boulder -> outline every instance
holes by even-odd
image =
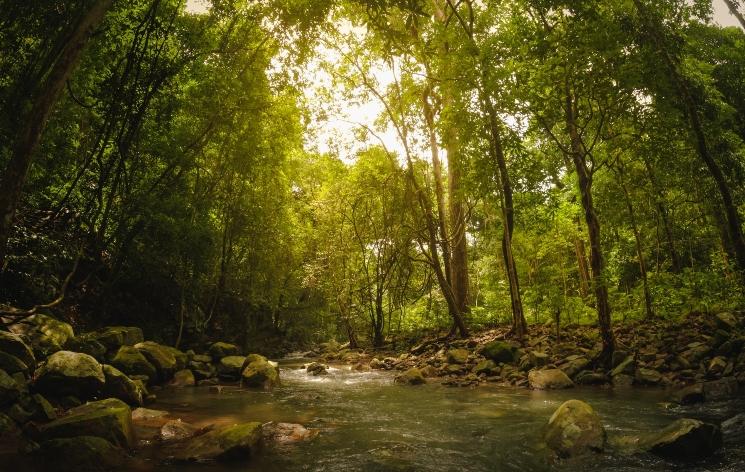
[[[683,405],[690,405],[703,402],[704,400],[704,393],[703,384],[699,383],[685,387],[675,392],[671,396],[671,400],[676,403]]]
[[[191,370],[187,369],[183,369],[175,373],[173,378],[169,384],[170,386],[178,388],[195,386],[196,382],[195,377]]]
[[[574,386],[574,384],[570,378],[560,369],[548,369],[544,370],[533,370],[528,373],[528,380],[530,388],[539,390],[558,389],[570,388]]]
[[[45,422],[57,419],[57,413],[53,406],[40,394],[32,394],[26,404],[33,413],[33,419],[36,420]]]
[[[0,370],[0,407],[3,407],[15,401],[20,396],[21,390],[20,386],[17,383],[10,375],[3,370]]]
[[[608,379],[606,375],[590,371],[583,371],[576,375],[575,383],[582,385],[603,385],[608,383]]]
[[[74,336],[74,331],[71,325],[46,315],[41,314],[37,314],[28,318],[22,323],[14,325],[11,330],[15,333],[26,337],[34,348],[39,354],[47,355],[62,350],[68,340]]]
[[[102,392],[105,396],[119,399],[130,405],[139,406],[143,406],[143,391],[142,387],[119,370],[112,366],[104,364],[102,367],[105,378],[105,385]]]
[[[438,370],[433,366],[431,365],[427,365],[419,369],[424,377],[427,378],[437,377],[439,374]]]
[[[636,368],[636,362],[633,356],[629,356],[624,360],[610,372],[611,377],[615,377],[619,375],[634,375]]]
[[[579,373],[587,368],[590,362],[587,358],[581,356],[568,359],[565,363],[560,366],[560,368],[568,377],[573,378]]]
[[[564,458],[573,457],[592,452],[599,452],[604,449],[606,441],[606,434],[599,417],[589,404],[576,400],[569,400],[560,406],[550,418],[544,438],[548,446],[560,457]]]
[[[318,430],[310,430],[299,424],[285,423],[272,423],[264,424],[262,430],[263,436],[266,442],[271,442],[277,444],[288,444],[295,443],[312,439],[318,434]]]
[[[195,354],[191,359],[192,362],[197,362],[202,363],[209,364],[213,362],[213,360],[212,356],[203,354]]]
[[[65,345],[65,349],[71,351],[84,353],[90,355],[100,361],[104,363],[107,352],[107,348],[105,346],[95,339],[90,338],[84,335],[69,339]]]
[[[5,370],[8,374],[12,375],[19,372],[26,376],[29,374],[29,367],[20,359],[10,354],[4,352],[0,352],[0,369]]]
[[[465,349],[450,349],[447,353],[447,362],[453,364],[465,364],[468,360],[469,355],[469,351]]]
[[[141,352],[146,359],[155,367],[159,381],[168,381],[177,370],[178,363],[171,350],[167,347],[151,341],[146,341],[134,345],[134,348]]]
[[[236,345],[228,343],[222,342],[214,342],[209,348],[209,354],[215,359],[220,359],[224,357],[231,356],[240,356],[240,348]]]
[[[722,446],[722,432],[718,426],[693,419],[682,418],[675,421],[659,432],[642,439],[639,443],[643,449],[665,458],[675,460],[689,461],[698,460],[710,456]]]
[[[171,346],[167,346],[163,345],[162,347],[167,351],[171,353],[176,360],[176,370],[182,370],[186,368],[189,362],[189,358],[187,354],[180,350]]]
[[[7,353],[19,359],[31,369],[36,368],[36,360],[33,352],[29,346],[23,340],[19,335],[4,331],[0,331],[0,351]]]
[[[539,351],[531,351],[528,353],[528,357],[530,364],[534,367],[543,367],[547,365],[550,361],[549,355],[543,352]]]
[[[379,370],[386,369],[387,365],[382,361],[377,358],[374,358],[370,361],[369,365],[371,369],[375,370]]]
[[[86,354],[67,351],[58,351],[50,356],[34,373],[33,386],[36,391],[57,397],[68,395],[72,395],[81,399],[90,399],[96,396],[105,385],[105,378],[101,364],[91,356]]]
[[[426,380],[421,371],[417,368],[411,368],[403,373],[395,377],[394,381],[399,384],[412,385],[418,385],[425,384]]]
[[[60,438],[42,442],[34,454],[44,465],[52,470],[63,472],[105,472],[122,467],[126,459],[124,451],[103,438],[92,436],[77,436],[66,438]]]
[[[156,369],[138,349],[130,346],[121,346],[111,362],[112,365],[129,376],[136,375],[143,375],[148,377],[151,382],[155,380],[157,375]]]
[[[727,377],[715,381],[705,382],[703,385],[703,394],[705,401],[716,401],[732,399],[739,395],[739,384],[736,378],[732,377]]]
[[[495,362],[489,359],[486,359],[481,361],[474,367],[473,372],[474,374],[479,375],[481,374],[490,375],[499,369]]]
[[[721,356],[717,356],[710,361],[707,369],[707,373],[710,378],[715,378],[721,376],[724,372],[727,367],[728,362],[726,358]]]
[[[246,357],[241,374],[241,385],[245,387],[254,388],[263,388],[267,389],[272,387],[279,382],[279,369],[264,357],[256,354],[253,354]]]
[[[260,444],[262,436],[262,423],[252,422],[215,429],[179,445],[170,451],[169,456],[176,461],[238,461],[250,459],[256,452]]]
[[[110,352],[115,352],[122,346],[134,346],[144,341],[144,336],[140,327],[108,326],[84,335],[85,338],[95,340],[102,344]]]
[[[492,341],[481,348],[479,352],[483,356],[493,361],[498,364],[501,363],[505,363],[509,364],[517,361],[518,348],[515,346],[503,341]]]
[[[130,408],[121,400],[110,398],[103,400],[92,402],[72,409],[63,417],[38,427],[38,435],[40,440],[48,440],[62,438],[70,438],[78,436],[93,436],[105,439],[118,447],[130,448],[134,446],[135,440],[133,432]]]
[[[660,384],[662,381],[662,375],[657,371],[652,369],[642,368],[638,368],[635,373],[634,382],[639,385],[655,386]]]
[[[161,428],[159,436],[162,441],[178,441],[194,437],[201,432],[201,429],[188,423],[184,422],[180,419],[167,421]]]
[[[193,373],[197,381],[213,378],[217,375],[217,370],[212,364],[199,361],[192,360],[188,365],[188,367]]]
[[[222,378],[229,380],[238,380],[245,365],[246,357],[242,356],[226,356],[221,358],[217,366],[217,374]]]
[[[328,375],[328,366],[317,362],[313,362],[306,367],[306,371],[311,375],[315,376],[324,375]]]
[[[725,441],[730,442],[741,442],[745,437],[745,413],[741,413],[721,423],[721,430]]]

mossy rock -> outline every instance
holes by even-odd
[[[146,341],[133,346],[141,352],[154,367],[157,371],[158,376],[161,381],[168,381],[177,370],[178,363],[175,357],[168,347],[151,341]]]
[[[498,370],[498,367],[495,362],[489,359],[486,359],[479,362],[474,368],[472,372],[477,375],[483,374],[490,375]]]
[[[451,364],[465,364],[468,360],[469,355],[469,351],[465,349],[450,349],[447,353],[447,362]]]
[[[96,340],[106,347],[109,352],[117,351],[122,346],[133,346],[144,341],[142,329],[138,327],[114,326],[109,326],[97,330],[90,333],[86,333],[86,337]]]
[[[22,360],[10,354],[4,352],[0,352],[0,368],[6,372],[11,375],[19,372],[26,376],[30,373],[29,368]]]
[[[530,387],[539,390],[562,389],[574,387],[574,384],[570,378],[560,369],[547,369],[545,370],[531,370],[528,374],[528,379]]]
[[[102,367],[105,378],[105,385],[103,389],[103,394],[108,397],[119,399],[130,405],[139,406],[143,406],[143,391],[140,385],[118,369],[110,365],[104,364]]]
[[[577,400],[569,400],[560,406],[554,413],[550,419],[544,437],[547,445],[560,457],[565,458],[578,456],[592,452],[599,452],[604,449],[606,442],[606,434],[599,417],[589,404]]]
[[[231,462],[248,460],[255,454],[260,445],[262,437],[262,423],[252,422],[220,428],[196,437],[171,449],[169,455],[172,460],[179,461],[214,461]]]
[[[36,366],[36,358],[31,348],[19,335],[4,331],[0,331],[0,351],[7,353],[16,357],[26,364],[30,369],[34,369]]]
[[[408,385],[418,385],[425,384],[426,380],[421,371],[417,368],[411,368],[406,371],[394,379],[396,383]]]
[[[722,447],[723,442],[721,430],[718,426],[693,419],[683,418],[675,421],[662,430],[640,440],[641,448],[664,458],[681,461],[696,461],[711,456]]]
[[[246,357],[242,356],[225,356],[218,361],[217,368],[217,374],[222,378],[228,380],[238,380],[244,367],[246,364]]]
[[[180,350],[174,347],[162,345],[164,349],[172,354],[176,360],[176,367],[175,367],[177,371],[182,370],[186,368],[189,362],[189,358],[187,354]]]
[[[136,348],[129,346],[121,346],[110,363],[127,375],[143,375],[148,377],[151,382],[155,380],[157,375],[157,370],[143,354]]]
[[[47,355],[62,350],[69,339],[74,337],[74,331],[71,325],[67,323],[46,315],[41,314],[37,314],[28,318],[22,323],[13,326],[12,331],[17,334],[24,336],[28,339],[36,352],[40,354]]]
[[[502,363],[510,364],[515,363],[518,359],[518,348],[510,343],[502,341],[492,341],[481,348],[479,352],[483,356],[497,363],[497,364]]]
[[[90,355],[68,351],[60,351],[51,355],[46,361],[34,374],[33,386],[36,391],[55,396],[73,395],[82,399],[90,399],[97,395],[105,384],[105,378],[101,365]]]
[[[65,345],[65,349],[71,351],[84,353],[90,355],[101,362],[104,361],[108,349],[101,343],[95,339],[82,335],[69,339]]]
[[[79,436],[95,436],[106,440],[117,446],[125,448],[132,448],[135,444],[135,439],[132,424],[130,407],[118,399],[111,398],[88,403],[70,410],[66,416],[42,425],[38,427],[39,440],[47,440],[63,438],[71,438]]]
[[[220,359],[224,357],[231,356],[239,356],[241,350],[237,345],[224,342],[214,342],[209,348],[209,354],[215,359]]]
[[[10,404],[20,397],[21,389],[17,382],[8,373],[3,370],[0,370],[0,407]]]
[[[169,384],[170,386],[178,388],[194,386],[196,383],[195,377],[192,371],[188,369],[185,369],[178,371],[174,374],[173,378]]]
[[[279,369],[264,357],[259,355],[254,354],[247,357],[244,363],[244,366],[241,372],[241,385],[245,387],[254,388],[263,388],[268,389],[276,385],[279,381]]]
[[[11,436],[17,436],[21,434],[21,432],[16,423],[12,418],[4,413],[0,412],[0,438],[3,438]]]
[[[105,472],[120,468],[124,465],[126,458],[124,451],[103,438],[92,436],[78,436],[76,437],[54,439],[42,442],[34,454],[41,462],[45,466],[56,471],[65,472]]]

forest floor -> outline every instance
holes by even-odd
[[[745,381],[745,332],[742,312],[715,314],[692,313],[680,319],[631,321],[614,327],[617,344],[611,370],[595,365],[601,346],[597,329],[591,326],[569,325],[556,332],[555,326],[533,325],[522,345],[508,338],[508,328],[498,328],[476,333],[465,339],[422,338],[411,348],[374,351],[350,349],[332,342],[321,345],[312,355],[322,363],[347,363],[357,370],[379,369],[403,371],[398,380],[404,383],[439,382],[454,386],[474,386],[487,382],[508,386],[538,388],[562,388],[576,385],[631,386],[679,388],[690,386],[684,393],[686,402],[735,396]],[[315,370],[324,371],[315,365]]]

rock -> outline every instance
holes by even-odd
[[[175,369],[178,371],[186,368],[189,362],[189,359],[187,354],[176,348],[169,346],[162,345],[161,347],[167,351],[171,353],[176,360],[176,365]]]
[[[383,362],[377,358],[373,358],[370,362],[369,365],[371,369],[375,370],[379,370],[386,369],[387,365]]]
[[[559,407],[550,419],[544,437],[547,444],[558,456],[564,458],[573,457],[592,452],[599,452],[604,449],[606,441],[606,434],[599,417],[589,404],[576,400],[569,400]]]
[[[495,362],[489,359],[480,361],[474,368],[473,371],[474,374],[479,375],[481,374],[490,375],[499,369]]]
[[[662,376],[657,370],[642,368],[636,370],[634,381],[635,383],[641,385],[654,386],[660,384],[662,380]]]
[[[726,400],[734,398],[738,395],[739,389],[739,385],[737,379],[732,377],[727,377],[715,381],[705,382],[703,385],[703,394],[705,401],[715,401]]]
[[[227,356],[222,358],[221,358],[217,367],[217,372],[220,377],[229,380],[239,380],[246,358],[243,356]]]
[[[72,395],[82,399],[90,399],[96,396],[105,384],[105,377],[101,365],[91,356],[86,354],[67,351],[58,351],[50,356],[42,366],[38,368],[34,374],[33,386],[36,391],[50,395],[57,396]]]
[[[20,396],[21,388],[13,378],[3,370],[0,370],[0,407],[10,404],[16,400]]]
[[[184,422],[180,419],[170,420],[163,425],[160,430],[160,440],[165,441],[184,440],[193,437],[201,431],[200,429],[188,423]]]
[[[177,370],[178,363],[171,350],[167,347],[151,341],[146,341],[134,345],[134,348],[140,351],[147,360],[155,367],[159,380],[164,382],[170,379]]]
[[[209,353],[213,358],[217,359],[221,359],[228,356],[240,356],[240,348],[236,345],[223,342],[214,342],[209,348]]]
[[[191,387],[196,385],[195,377],[191,370],[183,369],[175,373],[173,378],[169,384],[170,386],[178,388],[185,387]]]
[[[447,353],[447,362],[453,364],[464,364],[468,361],[469,351],[465,349],[450,349]]]
[[[66,344],[64,349],[71,351],[84,353],[92,356],[101,362],[105,361],[107,350],[105,346],[95,339],[90,338],[84,335],[69,339]]]
[[[210,378],[208,379],[202,380],[198,380],[197,382],[197,386],[215,386],[219,385],[219,380],[216,378]]]
[[[106,347],[107,351],[112,352],[116,351],[123,346],[134,346],[144,341],[144,337],[141,328],[137,327],[112,326],[106,327],[84,335],[87,339],[92,339],[97,341]]]
[[[480,350],[480,354],[498,364],[503,363],[510,364],[516,362],[518,349],[517,347],[503,341],[493,341],[483,346]]]
[[[191,360],[192,362],[196,362],[208,364],[212,363],[213,359],[212,356],[203,354],[198,354],[193,356]]]
[[[19,335],[4,331],[0,331],[0,351],[7,353],[19,359],[31,369],[36,368],[36,362],[34,354],[30,347],[22,339]]]
[[[608,383],[608,379],[606,375],[600,373],[596,373],[591,371],[583,371],[578,374],[575,379],[575,383],[582,385],[602,385]]]
[[[690,405],[703,402],[704,400],[704,395],[703,384],[695,384],[683,388],[673,393],[670,399],[674,402],[683,405]]]
[[[367,372],[371,371],[371,369],[369,365],[362,362],[359,362],[353,366],[353,370],[354,370],[358,372]]]
[[[199,361],[192,360],[188,365],[189,369],[193,372],[194,376],[197,381],[208,379],[217,376],[217,371],[215,367],[211,364]]]
[[[313,362],[306,367],[306,371],[311,375],[315,376],[324,375],[328,375],[328,366],[317,362]]]
[[[578,373],[586,369],[590,362],[589,360],[583,357],[576,357],[563,364],[560,368],[567,376],[571,378],[575,377]]]
[[[129,376],[138,375],[143,375],[148,377],[151,382],[155,381],[157,374],[156,369],[139,350],[130,346],[121,346],[111,362],[112,365]]]
[[[618,366],[627,359],[631,354],[627,351],[619,349],[613,350],[612,359],[612,369]]]
[[[11,436],[17,436],[21,434],[20,430],[18,426],[14,420],[9,416],[1,412],[0,413],[0,438],[5,438]]]
[[[20,359],[10,354],[4,352],[0,352],[0,368],[10,375],[12,375],[19,372],[26,376],[29,374],[29,367]]]
[[[533,370],[528,373],[528,380],[530,388],[542,390],[571,388],[575,385],[570,378],[565,373],[559,369],[548,369],[546,370]]]
[[[423,375],[421,371],[417,368],[411,368],[394,378],[395,383],[410,385],[416,385],[425,384],[426,380]]]
[[[71,325],[46,315],[41,314],[37,314],[28,318],[22,323],[17,324],[12,327],[11,331],[17,334],[24,336],[29,339],[32,346],[41,354],[47,355],[62,350],[68,340],[74,336],[74,332]]]
[[[78,436],[93,436],[105,439],[117,446],[125,448],[130,448],[134,446],[134,437],[132,425],[130,408],[120,400],[112,398],[86,404],[72,409],[63,417],[38,427],[38,435],[41,440],[46,440],[62,438],[70,438]]]
[[[318,434],[318,430],[310,430],[299,424],[285,423],[270,423],[263,426],[263,436],[265,441],[277,444],[283,444],[294,443],[309,440],[313,438]]]
[[[643,449],[668,459],[689,461],[701,459],[710,456],[722,446],[722,433],[719,427],[697,420],[684,418],[677,420],[659,432],[642,439],[640,443]]]
[[[141,407],[136,409],[132,411],[131,415],[132,421],[139,422],[143,421],[147,421],[155,419],[167,417],[169,414],[169,412],[160,410],[155,410]]]
[[[543,367],[547,365],[550,361],[550,357],[546,353],[539,351],[530,351],[528,354],[529,361],[533,367]]]
[[[419,369],[424,377],[427,378],[437,377],[439,374],[438,370],[433,366],[431,365],[427,365]]]
[[[262,388],[267,389],[271,388],[279,382],[279,369],[264,357],[256,354],[253,354],[246,357],[241,374],[241,386],[252,388]]]
[[[635,375],[636,366],[636,362],[632,356],[628,356],[628,357],[612,370],[610,374],[612,378],[622,374],[631,375]]]
[[[34,412],[34,419],[45,422],[57,419],[57,413],[52,405],[40,394],[33,394],[31,397],[31,405]]]
[[[618,374],[612,377],[612,383],[614,387],[623,388],[627,388],[631,387],[634,383],[634,376],[627,374]]]
[[[707,374],[711,377],[718,377],[722,375],[727,367],[727,359],[721,356],[717,356],[711,360],[708,366],[707,370]]]
[[[249,459],[256,451],[259,446],[262,436],[262,425],[256,421],[217,429],[191,439],[171,452],[170,457],[176,461],[237,461]]]
[[[717,327],[724,330],[729,332],[737,328],[738,324],[738,320],[732,313],[726,312],[716,314],[715,318],[715,322]]]
[[[126,458],[124,451],[102,438],[93,436],[77,436],[68,438],[60,438],[42,442],[34,453],[44,464],[52,470],[63,472],[105,472],[122,467]]]
[[[119,370],[112,366],[105,364],[102,367],[105,378],[105,384],[103,391],[105,396],[119,399],[130,405],[139,406],[143,406],[143,391],[142,387]]]
[[[745,437],[745,413],[741,413],[721,423],[721,429],[725,442],[741,442]]]

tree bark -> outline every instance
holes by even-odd
[[[604,279],[604,263],[601,246],[601,228],[593,202],[592,189],[592,175],[587,165],[586,156],[575,114],[575,99],[572,93],[568,75],[565,79],[565,121],[570,140],[571,150],[571,157],[577,174],[579,187],[588,233],[588,237],[590,244],[590,258],[591,276],[597,305],[598,321],[603,347],[600,359],[602,363],[609,367],[615,347],[615,340],[611,325],[611,310],[607,286]]]
[[[50,69],[48,76],[36,87],[30,112],[24,118],[14,142],[10,159],[0,179],[0,271],[4,266],[8,239],[13,226],[15,215],[29,168],[35,151],[38,146],[50,115],[68,78],[76,67],[94,29],[101,24],[107,11],[111,8],[114,0],[95,0],[83,15],[73,29],[56,61]]]
[[[678,274],[682,269],[682,261],[678,253],[670,219],[669,211],[665,203],[665,195],[658,181],[648,158],[642,154],[642,156],[653,191],[654,191],[655,205],[662,221],[671,261],[672,271]]]

